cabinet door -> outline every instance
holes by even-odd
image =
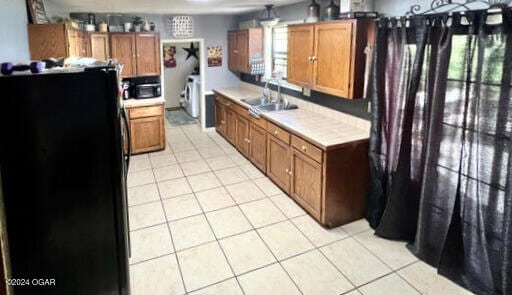
[[[238,57],[237,36],[237,32],[235,31],[229,31],[228,34],[228,69],[232,71],[238,71]]]
[[[80,36],[80,32],[76,30],[68,30],[67,34],[68,42],[69,49],[68,54],[70,57],[78,57],[83,56],[82,53],[82,40]]]
[[[287,71],[287,81],[300,86],[311,88],[313,69],[313,63],[312,58],[314,55],[314,25],[299,25],[297,26],[290,26],[288,30],[288,48]]]
[[[135,77],[137,72],[136,67],[135,34],[115,33],[117,34],[111,34],[111,48],[112,58],[116,58],[119,63],[123,65],[122,76],[123,78],[128,77]]]
[[[160,51],[160,43],[158,34],[150,33],[141,33],[136,35],[137,76],[156,76],[160,75],[161,62]]]
[[[28,37],[31,60],[38,60],[47,59],[51,57],[65,57],[69,56],[69,43],[67,39],[65,25],[63,24],[46,24],[42,25],[36,24],[28,24]]]
[[[261,128],[254,124],[250,122],[249,137],[249,157],[253,164],[265,173],[266,171],[266,130]]]
[[[289,154],[290,150],[289,146],[278,139],[271,136],[267,136],[267,176],[271,179],[280,187],[286,192],[289,192],[290,184],[290,156]]]
[[[238,59],[238,63],[237,67],[240,72],[248,73],[249,71],[249,55],[248,57],[249,51],[249,31],[247,30],[241,30],[237,32],[237,37]]]
[[[215,103],[215,127],[217,132],[222,135],[225,136],[226,116],[225,108],[222,104],[217,101]]]
[[[235,139],[236,144],[235,144],[239,151],[243,154],[247,156],[248,156],[249,152],[249,121],[246,119],[238,115],[235,115],[236,125],[236,141]]]
[[[291,180],[290,195],[299,203],[311,214],[318,219],[320,218],[322,202],[322,165],[313,160],[307,156],[292,148],[291,163],[292,161],[291,170]]]
[[[316,58],[314,64],[314,77],[313,88],[319,91],[330,94],[343,97],[349,97],[350,88],[350,81],[352,50],[352,31],[353,23],[350,21],[338,23],[330,23],[320,24],[315,26],[315,54]]]
[[[95,59],[104,61],[110,58],[110,46],[108,34],[102,33],[91,33],[90,36],[90,40],[91,54],[92,58],[96,58]]]
[[[227,108],[226,109],[226,125],[225,130],[227,139],[233,144],[235,144],[236,132],[236,127],[235,114],[231,109]]]
[[[132,153],[134,154],[152,151],[160,150],[165,148],[164,125],[163,116],[156,116],[154,117],[138,118],[130,119],[131,143]]]

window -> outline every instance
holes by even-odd
[[[286,78],[287,66],[287,41],[288,37],[287,35],[288,31],[287,24],[279,24],[273,28],[272,35],[272,65],[273,71],[277,72],[281,72],[284,74],[284,78]]]

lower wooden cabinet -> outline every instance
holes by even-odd
[[[129,118],[129,122],[131,137],[131,153],[136,154],[161,150],[165,149],[165,138],[164,115],[164,107],[163,103],[156,105],[134,106],[127,107]]]
[[[313,216],[318,219],[321,217],[322,197],[322,165],[311,158],[293,148],[292,147],[291,156],[290,174],[291,182],[289,194]]]
[[[218,132],[230,142],[257,167],[262,171],[278,186],[320,223],[328,227],[335,227],[362,218],[364,214],[364,200],[365,192],[369,179],[368,156],[368,140],[347,143],[326,149],[321,148],[297,134],[263,118],[251,118],[240,105],[233,103],[227,98],[219,96],[216,100],[216,127]]]
[[[266,147],[267,143],[266,134],[266,130],[262,128],[251,122],[249,126],[249,158],[253,164],[265,173],[266,171],[266,164],[267,158]]]

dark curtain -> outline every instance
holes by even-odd
[[[489,24],[487,11],[466,12],[466,17],[455,13],[450,20],[447,15],[416,16],[409,20],[380,20],[375,48],[371,82],[372,124],[370,143],[370,170],[372,179],[367,200],[367,218],[378,236],[409,241],[410,250],[421,259],[438,269],[439,273],[478,294],[512,294],[512,90],[512,11],[506,8],[501,15],[502,21],[498,24]]]

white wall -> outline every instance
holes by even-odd
[[[199,60],[194,57],[190,57],[187,61],[186,58],[188,54],[183,48],[188,48],[191,44],[188,42],[184,43],[182,42],[176,43],[164,43],[165,46],[175,46],[176,50],[175,59],[177,64],[175,68],[164,68],[164,94],[166,102],[166,108],[170,108],[179,107],[180,95],[185,86],[187,76],[193,72],[195,67],[199,67]],[[195,43],[193,47],[199,48],[199,43]]]
[[[21,62],[25,63],[29,61],[30,56],[29,56],[27,32],[27,17],[25,1],[19,0],[0,0],[0,38],[1,42],[0,49],[0,62]]]

